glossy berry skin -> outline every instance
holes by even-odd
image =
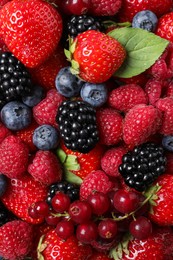
[[[52,215],[52,213],[55,214],[54,210],[53,212],[49,211],[49,213],[45,218],[46,223],[50,226],[55,226],[55,228],[60,221],[61,221],[61,217]]]
[[[11,101],[4,106],[1,111],[1,119],[2,121],[8,129],[13,130],[20,130],[25,128],[31,124],[32,116],[31,109],[20,101]]]
[[[44,124],[38,127],[34,130],[33,137],[33,142],[36,147],[41,150],[50,150],[56,148],[59,142],[59,137],[58,132],[53,126]]]
[[[37,201],[33,206],[35,212],[37,216],[37,218],[41,217],[45,217],[47,216],[49,212],[49,208],[48,204],[44,201]]]
[[[0,197],[5,193],[7,186],[7,179],[5,175],[1,174],[0,175]]]
[[[63,220],[61,221],[60,221],[57,225],[55,230],[58,236],[63,239],[65,240],[74,234],[74,223],[72,221],[68,220]]]
[[[87,13],[88,10],[90,6],[90,0],[67,0],[63,1],[61,5],[61,10],[62,8],[63,12],[69,15],[81,15]]]
[[[157,16],[152,12],[149,10],[143,10],[145,11],[141,11],[136,14],[133,18],[132,23],[132,27],[136,28],[140,28],[151,32],[154,32],[156,28],[158,20]]]
[[[43,99],[44,95],[44,89],[40,86],[37,85],[33,87],[31,91],[30,95],[26,95],[22,97],[22,102],[28,106],[30,107],[34,107],[36,105]]]
[[[172,26],[173,16],[173,12],[169,12],[171,13],[164,14],[158,21],[158,24],[155,32],[156,34],[157,35],[170,41],[173,42],[173,35],[172,31],[173,25]]]
[[[87,83],[84,83],[81,89],[80,94],[81,98],[85,101],[91,105],[95,107],[99,107],[103,105],[106,102],[108,95],[107,89],[105,84],[94,84],[86,82]]]
[[[83,201],[78,200],[76,201],[72,202],[69,208],[69,210],[68,212],[70,216],[73,221],[79,224],[82,223],[84,223],[90,220],[92,215],[92,209],[89,203],[85,201]]]
[[[130,224],[129,228],[130,232],[135,238],[140,239],[146,239],[151,235],[152,231],[152,225],[150,220],[143,216],[138,217],[135,221],[134,219]]]
[[[58,73],[55,80],[55,86],[58,92],[62,95],[66,97],[69,97],[78,96],[80,92],[80,90],[84,82],[71,73],[70,68],[69,66],[61,69]]]
[[[169,135],[171,136],[163,136],[162,143],[162,144],[165,150],[166,149],[168,151],[173,152],[173,136]]]
[[[97,215],[101,215],[107,212],[110,206],[110,201],[109,197],[105,194],[101,192],[96,192],[91,194],[90,194],[87,199],[87,200],[91,206],[92,208],[92,212]]]
[[[100,222],[98,226],[98,231],[100,236],[105,239],[111,239],[115,238],[116,235],[118,230],[116,221],[115,221],[112,219],[105,219],[101,221]]]
[[[83,223],[78,225],[76,231],[76,236],[79,241],[85,244],[88,244],[91,243],[94,239],[95,241],[98,235],[97,226],[94,222],[86,222],[88,223]]]
[[[70,203],[70,198],[67,196],[69,195],[67,195],[62,192],[58,192],[52,199],[51,203],[54,210],[59,213],[63,213],[69,209]]]

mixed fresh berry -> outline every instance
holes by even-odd
[[[173,260],[173,85],[173,0],[160,1],[152,0],[51,0],[1,0],[0,5],[0,186],[0,259],[9,260],[130,260]]]

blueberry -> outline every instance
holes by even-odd
[[[7,179],[5,175],[1,174],[0,175],[0,197],[5,193],[7,186]]]
[[[1,119],[4,124],[8,129],[16,131],[19,130],[23,129],[27,127],[31,124],[32,118],[32,113],[31,108],[30,108],[21,102],[19,101],[12,101],[3,106],[3,107],[1,111]]]
[[[173,136],[169,135],[171,136],[164,136],[162,139],[162,144],[165,149],[171,152],[173,152]]]
[[[84,83],[81,89],[80,94],[82,99],[91,105],[95,107],[97,107],[101,106],[106,102],[108,94],[107,91],[106,85],[102,83],[103,84],[94,84],[86,82],[87,83]]]
[[[62,95],[66,97],[69,97],[78,96],[80,92],[80,90],[84,82],[71,73],[70,68],[71,67],[65,67],[61,69],[57,75],[55,81],[55,85],[58,92]]]
[[[136,28],[140,28],[151,32],[155,32],[154,31],[158,22],[158,18],[157,17],[152,11],[148,10],[143,10],[145,11],[141,11],[136,14],[133,18],[132,23],[132,27]]]
[[[29,96],[26,96],[22,97],[22,99],[23,103],[30,107],[33,107],[37,105],[44,97],[44,89],[40,86],[34,86],[34,89],[33,87],[32,91]]]
[[[43,150],[49,150],[57,147],[57,146],[59,142],[59,137],[58,132],[55,128],[50,125],[47,125],[45,124],[38,127],[34,130],[33,137],[33,142],[38,149]]]

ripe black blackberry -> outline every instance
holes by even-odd
[[[59,182],[52,184],[49,188],[47,199],[47,203],[51,206],[51,201],[52,199],[58,191],[62,192],[68,195],[71,201],[71,202],[79,199],[79,186],[65,181],[60,181],[62,182]]]
[[[97,17],[95,17],[89,16],[85,14],[83,15],[76,16],[74,14],[68,22],[67,25],[67,34],[73,38],[75,38],[78,34],[88,30],[94,29],[93,30],[103,31],[103,25],[100,19]]]
[[[59,126],[60,134],[67,148],[83,153],[87,153],[88,152],[94,148],[99,139],[97,127],[96,122],[96,112],[94,108],[86,102],[77,100],[69,100],[62,102],[62,103],[59,108],[56,118],[57,122]]]
[[[122,159],[122,163],[119,167],[119,171],[123,177],[126,184],[131,187],[137,190],[138,191],[142,191],[146,190],[148,186],[149,186],[156,180],[158,176],[164,173],[165,169],[166,162],[166,158],[164,154],[164,151],[162,147],[154,143],[146,143],[136,147],[133,151],[129,151],[128,153],[124,155]]]
[[[20,100],[22,96],[28,95],[30,94],[32,85],[31,82],[30,74],[29,73],[25,67],[12,53],[8,52],[3,52],[5,53],[0,54],[0,109],[7,103],[10,101],[15,100]]]

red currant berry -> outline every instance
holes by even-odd
[[[28,213],[32,218],[39,218],[46,217],[49,213],[49,208],[48,204],[44,201],[39,201],[35,203],[30,207],[29,206]]]
[[[97,225],[93,222],[86,222],[88,223],[79,224],[77,227],[76,232],[76,236],[79,241],[86,244],[90,243],[95,240],[97,239],[98,234]]]
[[[52,226],[56,226],[60,221],[62,218],[57,216],[55,216],[50,213],[49,214],[45,219],[45,221],[46,221],[48,225]]]
[[[90,220],[92,215],[92,210],[90,204],[88,202],[84,201],[76,200],[78,201],[75,201],[70,205],[69,210],[69,214],[71,218],[74,222],[79,223],[79,224],[82,223],[86,222]]]
[[[57,224],[57,225],[55,230],[57,234],[60,238],[65,240],[74,234],[74,223],[72,221],[68,220],[63,220],[61,221]]]
[[[33,205],[29,207],[28,210],[28,214],[31,218],[35,219],[39,218],[39,217],[36,211],[35,210],[34,205]]]
[[[114,196],[113,201],[115,209],[124,214],[129,213],[135,210],[136,210],[139,205],[140,202],[138,193],[134,191],[128,191],[121,189],[117,191],[116,191]]]
[[[68,15],[81,15],[87,13],[90,6],[90,0],[64,0],[66,1],[62,1],[61,8],[64,13]]]
[[[97,215],[101,215],[107,212],[110,206],[110,200],[107,195],[101,192],[96,192],[94,193],[89,195],[87,200],[91,206],[92,208],[93,213]]]
[[[66,211],[68,211],[69,207],[71,202],[69,196],[62,192],[57,192],[55,196],[53,197],[51,202],[53,209],[57,212],[62,213]]]
[[[152,226],[151,221],[147,218],[143,216],[138,217],[136,220],[134,220],[130,223],[129,230],[132,235],[136,238],[142,240],[142,239],[146,239],[151,235],[152,231]]]
[[[99,234],[102,238],[109,239],[115,238],[115,237],[117,234],[117,230],[118,230],[116,221],[112,219],[105,219],[101,221],[100,222],[98,226],[98,230]]]

